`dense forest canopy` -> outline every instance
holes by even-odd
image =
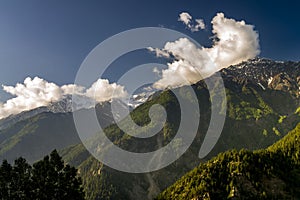
[[[6,200],[11,199],[20,199],[24,200],[43,199],[45,200],[50,199],[68,199],[79,200],[84,199],[84,194],[83,189],[81,186],[81,178],[77,174],[77,170],[69,165],[65,165],[63,160],[59,155],[55,149],[49,156],[45,156],[43,160],[37,162],[31,166],[23,157],[16,159],[13,166],[5,160],[2,163],[0,167],[0,199]]]

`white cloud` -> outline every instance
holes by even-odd
[[[83,94],[83,93],[85,89],[84,87],[72,84],[67,84],[69,85],[65,85],[61,86],[61,88],[63,92],[64,95],[71,94],[75,94],[79,95]]]
[[[201,48],[197,48],[194,43],[190,42],[187,38],[181,38],[174,42],[169,42],[165,44],[164,50],[168,52],[174,56],[176,60],[171,63],[168,63],[168,69],[162,70],[161,75],[162,78],[154,84],[155,88],[161,89],[169,87],[176,87],[184,85],[188,85],[196,82],[203,78],[207,77],[211,74],[211,70],[214,66],[210,61],[210,59],[205,51]]]
[[[156,67],[153,68],[153,74],[154,72],[157,76],[161,77],[161,71]]]
[[[16,97],[7,100],[5,103],[0,103],[0,119],[6,117],[10,115],[19,113],[23,111],[30,110],[39,107],[43,106],[47,106],[49,103],[58,101],[64,98],[65,95],[75,94],[88,97],[94,99],[98,102],[106,101],[113,98],[122,97],[127,94],[124,89],[124,87],[120,86],[115,83],[110,84],[107,79],[98,79],[90,88],[86,89],[84,87],[71,84],[59,86],[54,83],[48,82],[38,77],[32,79],[29,77],[24,80],[24,83],[18,83],[14,86],[2,86],[4,91]]]
[[[186,38],[181,38],[176,41],[166,43],[163,49],[159,49],[149,48],[150,51],[155,51],[157,56],[170,57],[171,54],[176,60],[168,64],[168,68],[160,71],[155,67],[154,72],[160,75],[161,79],[152,86],[159,89],[170,87],[176,87],[197,82],[202,79],[208,77],[217,71],[221,69],[240,62],[254,57],[259,54],[259,43],[258,34],[254,29],[254,25],[249,25],[244,22],[226,18],[223,13],[218,13],[212,20],[212,32],[214,35],[214,44],[209,48],[198,47]],[[72,84],[60,86],[37,77],[32,79],[28,77],[24,81],[24,83],[19,83],[14,86],[3,86],[4,91],[16,96],[3,103],[0,102],[0,118],[1,118],[24,111],[47,105],[51,102],[59,101],[66,95],[74,93],[85,97],[92,98],[99,102],[109,100],[113,98],[123,97],[127,95],[124,87],[102,79],[97,80],[90,88],[86,88]],[[195,19],[196,25],[192,25],[192,17],[187,13],[180,13],[179,20],[186,24],[192,31],[206,28],[202,19]]]
[[[117,85],[116,83],[112,83],[111,85],[107,79],[99,79],[94,83],[93,83],[91,87],[86,91],[86,96],[87,96],[94,99],[99,102],[101,102],[109,100],[115,98],[122,97],[126,97],[127,93],[124,89],[124,86]]]
[[[158,48],[156,48],[148,47],[147,49],[152,52],[155,52],[156,56],[159,57],[164,57],[168,58],[170,56],[168,52],[165,51]]]
[[[25,79],[23,84],[19,83],[14,87],[12,86],[3,86],[3,90],[17,97],[15,97],[6,101],[0,108],[1,112],[0,113],[0,118],[5,117],[11,114],[14,114],[30,109],[46,105],[50,102],[58,101],[62,97],[63,93],[59,86],[53,83],[50,83],[44,80],[37,77],[33,79],[29,78]]]
[[[196,21],[195,29],[197,30],[202,29],[202,30],[206,28],[204,27],[206,27],[203,19],[198,19],[194,20]]]
[[[185,12],[183,12],[179,14],[179,16],[178,20],[181,21],[186,25],[190,24],[191,23],[192,17],[189,13]]]
[[[196,47],[188,38],[181,38],[176,41],[166,43],[164,47],[161,51],[167,52],[175,57],[175,61],[168,63],[168,68],[161,71],[162,78],[154,84],[154,87],[161,89],[168,87],[176,87],[193,83],[195,83],[204,78],[206,78],[223,68],[236,64],[256,56],[260,53],[259,44],[258,33],[254,30],[254,26],[246,24],[244,21],[238,21],[226,18],[223,13],[218,13],[212,20],[212,30],[215,40],[211,48]],[[189,22],[189,15],[184,15],[183,20]]]
[[[192,31],[193,32],[197,32],[197,31],[205,29],[205,24],[203,19],[195,19],[195,23],[192,22],[192,18],[193,19],[191,15],[190,14],[186,12],[183,12],[179,14],[178,22],[179,21],[180,21],[184,23],[188,29]]]
[[[216,38],[218,38],[218,41],[216,41],[212,48],[205,49],[208,53],[217,66],[222,67],[227,67],[227,66],[240,63],[242,61],[252,58],[256,56],[260,53],[259,42],[259,38],[258,33],[254,30],[254,26],[246,24],[245,21],[237,21],[233,19],[229,19],[225,17],[223,13],[219,13],[213,18],[212,22],[213,29],[212,31]]]

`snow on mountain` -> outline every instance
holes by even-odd
[[[268,59],[258,57],[221,70],[221,73],[224,80],[229,79],[236,81],[234,82],[256,84],[264,90],[269,89],[287,91],[298,97],[300,94],[300,62],[285,61],[275,61]],[[60,101],[51,103],[47,106],[41,107],[14,115],[8,117],[0,120],[0,130],[4,129],[17,122],[31,117],[42,112],[63,113],[71,112],[75,110],[87,109],[95,106],[95,101],[86,97],[80,96],[72,97],[72,95],[67,95]],[[147,87],[140,90],[133,94],[126,105],[122,102],[124,108],[129,106],[129,111],[137,107],[149,99],[159,91],[157,91],[151,87]],[[99,105],[107,105],[111,102],[104,102]],[[108,108],[110,108],[109,104]]]
[[[231,79],[237,82],[251,83],[260,86],[263,90],[267,89],[287,91],[295,95],[296,97],[300,95],[299,91],[300,81],[300,62],[296,62],[288,61],[285,62],[281,61],[274,61],[269,59],[263,58],[254,58],[236,65],[228,67],[228,68],[221,70],[222,75],[223,79]]]

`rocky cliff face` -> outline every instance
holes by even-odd
[[[300,62],[295,62],[287,61],[289,62],[275,61],[271,60],[262,58],[255,58],[239,64],[222,70],[222,75],[225,80],[231,80],[239,84],[246,84],[250,83],[255,84],[259,86],[264,90],[268,88],[274,90],[278,90],[291,93],[296,97],[299,97],[300,79]]]

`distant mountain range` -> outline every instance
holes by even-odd
[[[220,71],[223,78],[227,97],[227,114],[224,128],[221,136],[217,144],[209,155],[203,160],[198,159],[198,153],[207,130],[211,114],[209,94],[204,80],[192,85],[199,100],[200,114],[200,124],[196,138],[189,150],[179,159],[169,166],[161,170],[146,174],[130,174],[116,171],[100,163],[92,157],[81,143],[75,129],[70,108],[70,98],[64,101],[11,116],[0,121],[0,158],[12,160],[19,156],[23,156],[32,162],[41,158],[55,148],[59,149],[61,154],[67,162],[78,167],[87,191],[87,199],[153,199],[163,190],[172,184],[180,177],[195,167],[201,162],[205,162],[219,153],[233,148],[254,150],[268,147],[280,139],[300,122],[299,94],[300,80],[300,62],[279,62],[260,58],[256,58]],[[164,127],[157,135],[144,140],[138,140],[126,134],[115,125],[112,116],[109,102],[97,105],[96,109],[98,118],[105,128],[104,132],[116,145],[133,152],[145,152],[152,151],[167,144],[175,135],[180,121],[180,110],[177,99],[169,89],[155,93],[146,98],[142,95],[141,99],[146,101],[134,109],[130,115],[138,125],[144,125],[150,122],[148,114],[149,108],[154,104],[160,104],[164,106],[168,114],[167,121]],[[185,86],[175,89],[185,95]],[[82,108],[79,112],[85,112]]]
[[[67,98],[59,102],[53,103],[46,107],[41,107],[15,115],[9,117],[1,120],[2,130],[0,130],[0,160],[6,159],[12,161],[19,156],[26,158],[30,162],[37,161],[54,149],[62,149],[81,142],[75,128],[73,118],[71,98]],[[95,110],[100,123],[102,127],[106,127],[111,124],[116,123],[111,112],[111,102],[104,102],[95,106]],[[89,109],[82,109],[75,111],[83,113],[89,112]]]
[[[27,119],[36,115],[44,112],[59,113],[65,113],[72,112],[72,96],[70,95],[66,96],[65,97],[65,98],[60,101],[51,103],[47,106],[39,107],[32,110],[27,111],[23,111],[23,112],[18,114],[12,115],[3,119],[0,119],[0,130],[4,129],[20,121]]]
[[[95,101],[94,103],[92,99],[82,96],[77,96],[76,102],[73,102],[72,97],[72,95],[66,95],[62,100],[55,102],[51,102],[49,105],[40,107],[13,115],[11,115],[5,118],[1,119],[0,120],[0,130],[7,128],[12,125],[18,122],[29,118],[41,113],[47,112],[54,113],[66,113],[73,112],[73,110],[89,109],[90,108],[94,107]],[[129,110],[131,110],[146,101],[149,96],[155,92],[151,91],[148,91],[150,92],[144,92],[137,94],[136,93],[132,99],[131,97],[129,104],[127,105],[124,104],[124,108],[128,106]],[[98,105],[109,105],[111,101],[107,101],[107,102],[98,103]]]

